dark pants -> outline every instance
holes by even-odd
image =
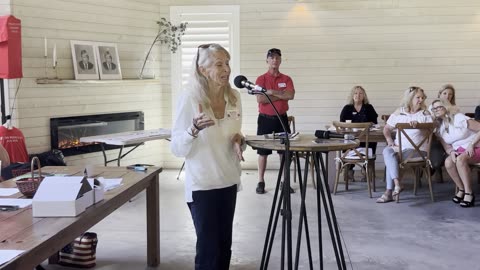
[[[447,155],[441,143],[436,137],[437,136],[432,136],[432,140],[430,152],[430,159],[432,166],[434,170],[440,170],[440,172],[443,165],[444,167],[445,158],[446,160]]]
[[[226,188],[193,192],[193,202],[188,204],[191,213],[195,228],[197,237],[195,263],[195,270],[228,270],[230,265],[233,221],[236,203],[237,185]]]
[[[271,134],[274,132],[276,133],[284,131],[281,123],[276,115],[272,116],[263,114],[259,114],[257,121],[257,135]],[[280,117],[287,130],[288,133],[291,133],[290,128],[288,124],[288,118],[287,113],[279,116]],[[262,155],[268,155],[272,154],[272,150],[259,148],[257,150],[257,154]],[[283,153],[283,151],[276,151],[279,153]]]

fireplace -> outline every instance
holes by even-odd
[[[144,116],[143,112],[132,112],[105,114],[87,115],[53,118],[50,119],[51,145],[51,149],[60,149],[65,156],[69,156],[101,151],[101,146],[96,143],[84,143],[79,141],[81,137],[101,135],[140,130],[144,130]],[[105,150],[118,148],[121,146],[105,145]]]

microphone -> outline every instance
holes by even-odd
[[[267,91],[264,88],[249,81],[248,81],[246,77],[242,75],[237,75],[239,76],[235,77],[234,82],[235,86],[241,89],[242,88],[247,88],[250,95],[251,94],[255,94],[264,93]]]

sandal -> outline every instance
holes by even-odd
[[[398,204],[399,200],[399,196],[400,194],[403,190],[403,188],[398,185],[399,186],[395,186],[393,191],[392,196]]]
[[[398,196],[403,190],[403,188],[399,186],[395,186],[393,191],[392,196]]]
[[[465,192],[465,196],[463,200],[460,202],[460,206],[466,208],[467,208],[471,207],[475,205],[475,197],[473,193],[474,192],[468,193]],[[469,196],[471,200],[469,201],[465,200],[466,198],[467,200],[467,196]]]
[[[387,194],[382,194],[382,196],[376,200],[376,203],[385,203],[393,201],[393,197],[391,196],[385,195]]]
[[[461,202],[463,199],[465,195],[465,191],[460,189],[459,190],[456,195],[452,198],[452,201],[457,204],[461,203]]]

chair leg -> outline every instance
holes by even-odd
[[[367,185],[369,194],[369,197],[372,198],[371,181],[372,180],[371,177],[371,171],[369,167],[371,166],[368,163],[365,167],[365,176],[367,181]]]
[[[376,192],[376,178],[375,163],[373,163],[371,172],[372,174],[373,187],[373,191]]]
[[[292,159],[294,166],[293,164],[294,170],[294,183],[296,183],[297,171],[297,165],[295,155],[296,154],[292,155]]]
[[[334,188],[333,193],[335,196],[336,194],[339,182],[340,174],[340,173],[342,169],[342,165],[339,163],[337,163],[337,168],[336,172]]]
[[[341,170],[343,173],[345,186],[345,190],[348,191],[348,186],[349,182],[348,175],[348,170],[350,169],[349,166],[344,164],[343,166],[342,164]]]
[[[434,202],[434,198],[432,185],[432,181],[430,171],[428,167],[426,167],[425,172],[429,186],[430,194],[431,197],[431,201]]]
[[[316,189],[317,188],[316,181],[315,177],[314,164],[313,162],[308,163],[310,164],[310,167],[311,177],[314,189]]]

